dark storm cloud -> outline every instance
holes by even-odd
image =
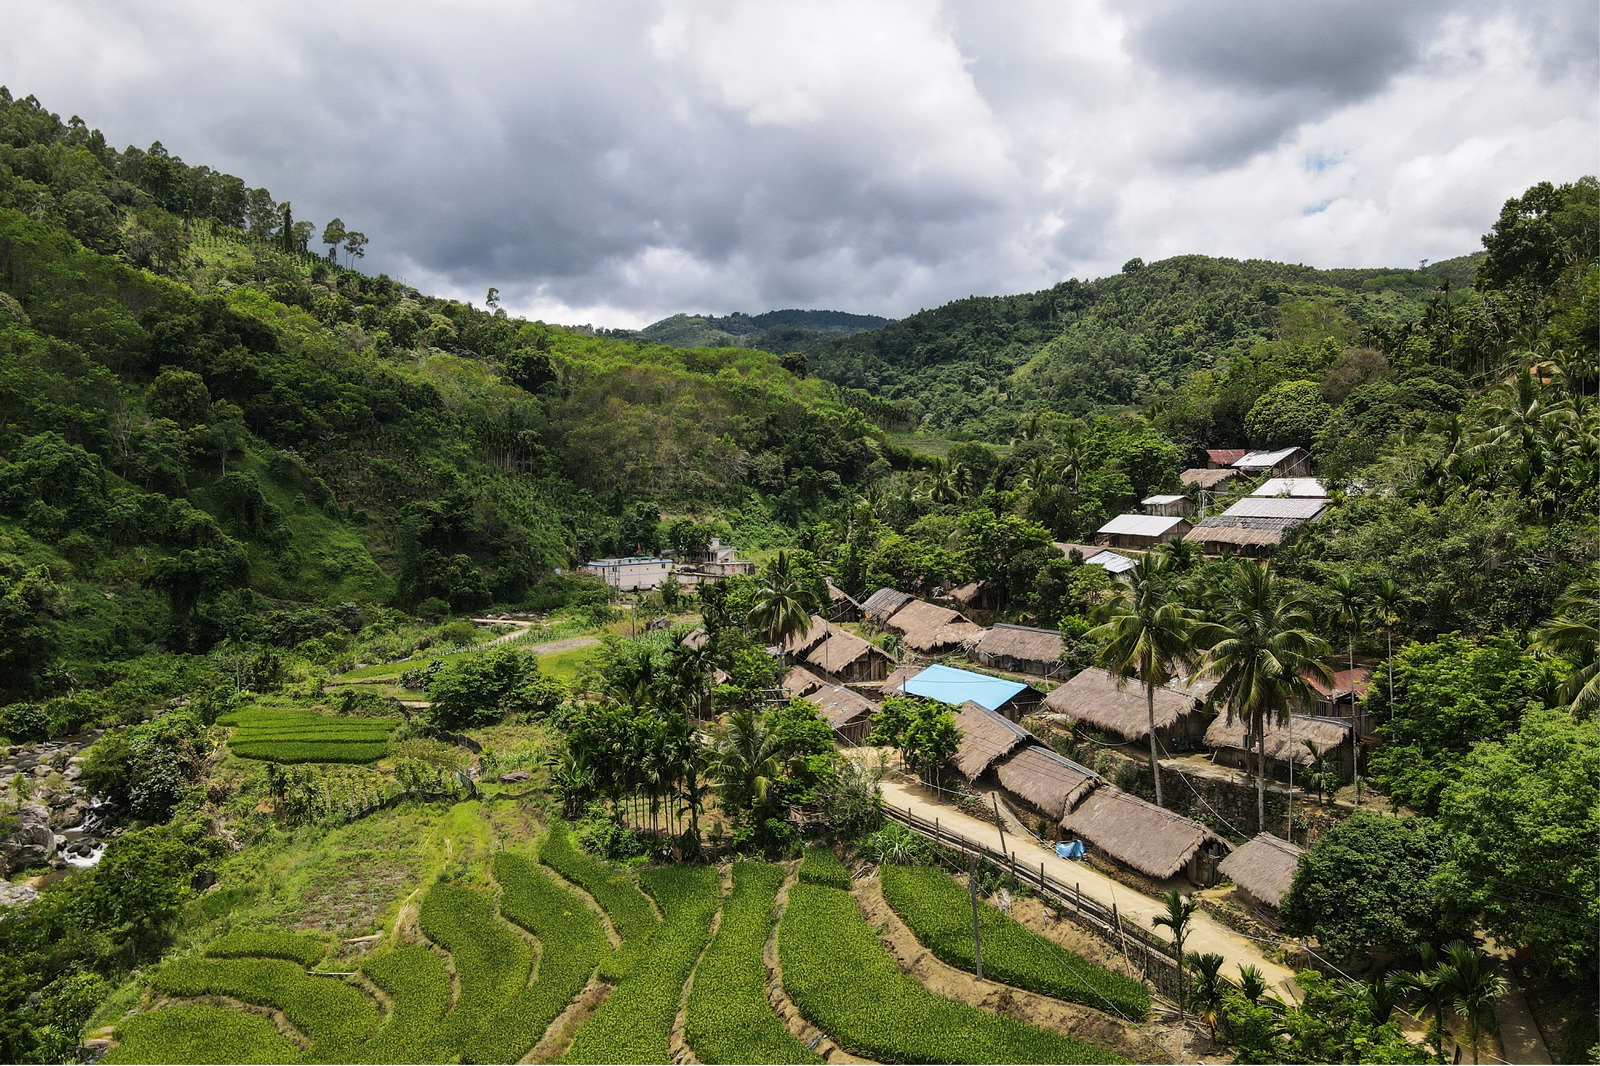
[[[1177,162],[1216,168],[1231,166],[1276,145],[1302,124],[1369,97],[1386,87],[1394,76],[1413,67],[1443,18],[1462,6],[1439,0],[1323,0],[1313,3],[1285,3],[1280,0],[1214,0],[1210,3],[1158,0],[1137,7],[1130,43],[1133,53],[1166,76],[1227,94],[1227,101],[1179,139],[1170,156]]]

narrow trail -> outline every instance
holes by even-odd
[[[991,823],[973,817],[941,801],[927,788],[886,780],[881,783],[883,802],[889,807],[930,820],[938,819],[941,825],[995,851],[1008,851],[1032,870],[1043,864],[1050,876],[1066,884],[1077,884],[1084,895],[1108,907],[1115,905],[1120,913],[1144,928],[1151,929],[1151,919],[1166,912],[1165,903],[1128,887],[1084,863],[1065,860],[1037,844],[1033,838],[1007,834],[1003,849],[1000,831]],[[1198,911],[1190,919],[1185,950],[1222,955],[1233,972],[1228,975],[1237,980],[1239,966],[1254,965],[1287,1002],[1299,999],[1293,971],[1265,957],[1263,946]]]
[[[1493,961],[1493,970],[1506,981],[1506,992],[1495,1001],[1495,1017],[1498,1026],[1502,1058],[1507,1062],[1523,1066],[1549,1066],[1554,1060],[1532,1013],[1521,985],[1504,949],[1490,941],[1486,946]]]

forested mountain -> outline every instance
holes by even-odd
[[[637,332],[640,339],[676,347],[747,347],[782,354],[805,351],[832,340],[883,326],[891,320],[872,315],[860,315],[834,311],[789,309],[767,312],[753,316],[737,313],[726,316],[678,314],[652,324]]]
[[[1087,282],[1070,279],[1042,292],[1012,296],[968,298],[820,347],[808,355],[811,373],[895,403],[901,424],[982,437],[1008,436],[1031,414],[1047,409],[1083,413],[1109,406],[1143,405],[1169,397],[1189,379],[1248,361],[1262,362],[1295,345],[1399,342],[1430,303],[1451,300],[1450,291],[1469,288],[1480,253],[1417,270],[1321,270],[1279,263],[1184,256],[1149,264],[1131,260],[1118,275]],[[1232,412],[1222,411],[1217,423],[1196,431],[1216,443],[1238,442],[1241,428]],[[1240,394],[1256,394],[1263,381],[1239,382]]]

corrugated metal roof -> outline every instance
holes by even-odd
[[[1024,684],[973,672],[935,664],[906,680],[901,687],[904,692],[956,706],[971,702],[991,711],[995,710],[1029,687]]]
[[[1240,469],[1269,469],[1301,450],[1297,446],[1267,451],[1253,451],[1249,452],[1234,462],[1233,466]]]
[[[1324,485],[1319,479],[1310,477],[1275,477],[1269,479],[1250,495],[1257,497],[1272,497],[1325,498],[1329,495]]]
[[[1247,449],[1207,449],[1206,453],[1210,461],[1224,466],[1232,464],[1247,454]]]
[[[1182,501],[1187,498],[1180,494],[1164,494],[1150,496],[1141,501],[1142,505],[1148,506],[1157,505],[1166,505]]]
[[[1096,532],[1101,535],[1118,535],[1156,537],[1168,532],[1177,524],[1186,521],[1182,518],[1171,516],[1154,516],[1135,514],[1121,514],[1112,519]]]
[[[1112,551],[1106,550],[1084,560],[1085,564],[1101,566],[1109,572],[1115,574],[1123,573],[1132,569],[1137,565],[1133,559]]]
[[[1271,518],[1276,519],[1309,520],[1317,517],[1327,505],[1327,500],[1321,498],[1266,497],[1251,496],[1239,501],[1224,511],[1222,517],[1229,518]]]

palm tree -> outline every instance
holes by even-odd
[[[1196,639],[1209,648],[1199,673],[1217,679],[1210,699],[1224,702],[1229,722],[1242,717],[1248,724],[1248,740],[1254,740],[1258,801],[1258,832],[1266,832],[1266,775],[1264,740],[1267,714],[1272,713],[1279,724],[1287,720],[1293,702],[1309,697],[1308,676],[1331,684],[1331,674],[1322,660],[1327,652],[1326,642],[1311,632],[1309,607],[1303,598],[1289,594],[1262,564],[1240,563],[1234,572],[1220,622],[1206,625]]]
[[[1167,892],[1165,897],[1166,913],[1157,915],[1151,919],[1152,927],[1167,927],[1171,932],[1173,943],[1173,955],[1177,967],[1180,1017],[1184,1015],[1186,1010],[1186,997],[1184,983],[1184,963],[1185,957],[1183,946],[1186,938],[1188,922],[1198,905],[1173,889]]]
[[[1442,1014],[1445,1004],[1445,991],[1435,949],[1431,945],[1422,944],[1417,947],[1422,964],[1415,970],[1398,971],[1391,975],[1391,979],[1403,998],[1417,1006],[1419,1019],[1426,1025],[1425,1038],[1433,1048],[1437,1059],[1443,1059],[1443,1039]]]
[[[1376,611],[1375,618],[1384,629],[1387,642],[1389,711],[1392,718],[1394,712],[1394,683],[1393,638],[1395,628],[1401,620],[1401,610],[1410,598],[1392,578],[1384,578],[1379,584],[1374,595]]]
[[[743,707],[730,712],[720,738],[715,765],[715,771],[725,807],[731,812],[752,809],[765,802],[769,789],[783,772],[781,739],[768,728],[766,718],[753,708]]]
[[[787,552],[781,551],[764,573],[750,611],[750,623],[763,633],[772,644],[781,645],[792,635],[804,636],[810,630],[813,603],[794,572]]]
[[[1571,710],[1578,712],[1600,704],[1600,573],[1593,573],[1571,586],[1557,603],[1555,616],[1537,632],[1531,650],[1568,660],[1576,667],[1563,683],[1560,697],[1570,701]]]
[[[1506,992],[1506,983],[1503,978],[1490,974],[1485,967],[1485,954],[1476,947],[1456,940],[1445,947],[1445,960],[1438,972],[1438,981],[1442,994],[1442,1002],[1453,1010],[1466,1024],[1474,1064],[1478,1064],[1482,1026],[1493,1022],[1495,1002]]]
[[[1101,645],[1100,662],[1122,683],[1138,677],[1146,691],[1151,765],[1158,807],[1164,805],[1154,708],[1154,691],[1175,678],[1177,667],[1190,668],[1197,652],[1194,640],[1197,623],[1195,616],[1171,594],[1171,577],[1162,558],[1153,553],[1143,556],[1128,574],[1129,581],[1099,610],[1104,621],[1085,636]]]
[[[1190,1004],[1195,1010],[1197,1019],[1206,1024],[1212,1036],[1216,1036],[1218,1014],[1223,1004],[1224,988],[1219,972],[1226,961],[1221,954],[1189,952],[1186,960],[1194,975],[1192,985]]]

